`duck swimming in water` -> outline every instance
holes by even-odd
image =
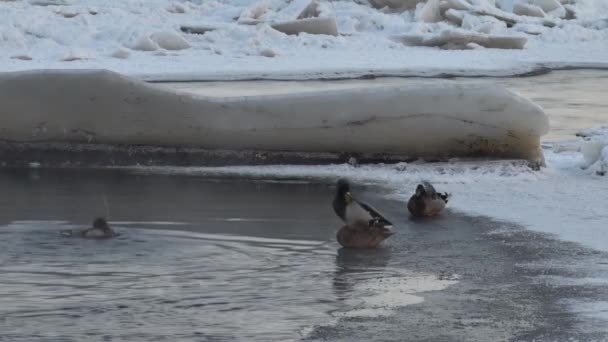
[[[109,226],[107,222],[104,217],[98,217],[93,222],[93,227],[75,232],[71,230],[63,231],[62,234],[64,236],[76,236],[86,238],[97,239],[101,239],[114,237],[119,235],[112,230]]]
[[[408,209],[414,217],[428,217],[435,216],[444,209],[451,194],[437,192],[431,184],[427,182],[423,182],[417,186],[415,194],[409,199],[408,205]]]
[[[345,179],[339,179],[337,183],[336,195],[333,201],[333,208],[336,214],[342,219],[345,224],[337,233],[337,240],[343,247],[352,248],[374,248],[385,239],[394,234],[392,230],[392,223],[385,218],[376,210],[372,207],[362,202],[355,199],[350,192],[350,183]]]

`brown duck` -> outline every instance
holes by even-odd
[[[414,217],[428,217],[435,216],[444,209],[451,194],[437,192],[431,184],[427,182],[423,182],[417,186],[415,194],[410,197],[408,204],[408,209]]]
[[[87,229],[76,231],[71,230],[61,231],[62,235],[71,237],[72,236],[85,238],[96,239],[102,239],[114,237],[119,235],[110,228],[105,218],[99,217],[94,220],[92,227]]]
[[[377,210],[366,204],[355,199],[350,192],[350,183],[345,179],[340,179],[337,183],[336,194],[332,204],[335,212],[343,221],[345,225],[341,227],[337,234],[337,240],[343,247],[350,248],[374,248],[380,244],[385,239],[394,234],[392,230],[392,223],[380,214]]]

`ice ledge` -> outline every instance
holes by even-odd
[[[393,87],[351,89],[295,94],[221,98],[206,98],[172,91],[104,70],[48,70],[0,74],[0,140],[24,143],[71,143],[170,146],[228,150],[254,150],[290,152],[405,155],[412,157],[435,158],[468,157],[512,158],[541,161],[540,137],[548,132],[548,120],[542,109],[530,101],[499,86],[454,84],[442,81]]]

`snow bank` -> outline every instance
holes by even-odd
[[[83,143],[188,146],[216,149],[400,154],[410,157],[449,157],[460,156],[520,158],[541,162],[540,137],[548,132],[548,121],[542,109],[528,100],[501,87],[484,84],[464,85],[441,81],[392,87],[375,87],[276,95],[223,98],[205,98],[167,90],[105,71],[45,71],[0,74],[0,139],[24,142],[79,142]]]
[[[366,75],[506,75],[529,72],[540,66],[589,65],[608,66],[608,2],[601,0],[579,0],[563,5],[552,0],[434,0],[430,1],[408,0],[340,1],[320,0],[218,0],[177,2],[170,0],[131,1],[74,0],[70,1],[0,1],[0,72],[47,68],[103,68],[147,79],[225,79],[268,78],[299,79],[356,77]],[[466,51],[444,51],[436,48],[407,46],[394,42],[394,36],[415,36],[420,43],[442,39],[440,46],[455,49],[475,49]],[[485,40],[494,38],[516,44],[483,44]],[[523,48],[523,52],[495,50],[502,47]],[[281,51],[272,58],[266,58],[263,51]],[[459,44],[451,44],[450,39],[457,39]]]

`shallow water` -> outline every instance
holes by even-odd
[[[550,120],[551,131],[542,139],[546,141],[559,141],[573,139],[575,133],[585,128],[601,125],[605,125],[608,121],[608,99],[605,95],[605,91],[608,87],[608,71],[600,70],[570,70],[566,71],[557,71],[544,75],[532,77],[506,78],[453,78],[448,82],[475,83],[498,83],[532,100],[543,107]],[[313,81],[264,81],[218,82],[162,83],[165,86],[200,95],[217,97],[232,96],[244,96],[278,94],[336,89],[347,89],[372,86],[392,86],[415,83],[430,83],[446,80],[411,78],[394,78],[390,77],[367,80]]]
[[[302,337],[315,326],[328,324],[342,316],[382,315],[391,308],[421,301],[418,291],[440,289],[452,283],[438,281],[434,275],[414,274],[390,264],[390,245],[374,251],[354,252],[340,250],[334,239],[337,222],[329,206],[333,190],[328,186],[303,183],[220,181],[193,177],[141,176],[112,171],[42,170],[5,170],[0,173],[0,278],[0,341],[131,341],[290,340]],[[60,237],[60,230],[86,226],[93,216],[106,214],[120,237],[109,240],[88,240]],[[392,298],[387,286],[402,291],[399,300]]]

